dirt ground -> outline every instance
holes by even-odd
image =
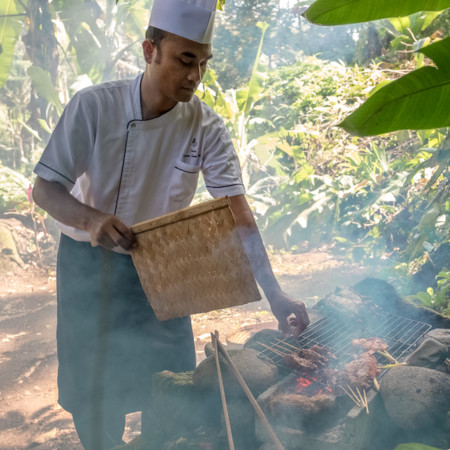
[[[73,426],[70,415],[58,405],[56,384],[57,366],[56,343],[56,297],[55,272],[53,268],[41,269],[30,268],[0,275],[0,450],[27,449],[59,449],[82,450]],[[271,256],[272,264],[280,283],[287,293],[303,301],[310,308],[319,300],[339,286],[350,286],[367,276],[376,276],[376,268],[364,268],[337,257],[327,247],[299,255],[279,254]],[[192,316],[198,361],[204,357],[203,348],[210,339],[210,332],[218,330],[222,342],[239,343],[246,340],[254,331],[264,328],[276,328],[276,323],[266,300],[238,307]],[[127,443],[140,433],[140,417],[138,413],[128,415],[124,439]]]

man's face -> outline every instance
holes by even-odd
[[[210,45],[197,43],[175,35],[170,34],[163,39],[158,47],[155,46],[148,41],[144,43],[144,54],[148,64],[148,69],[152,82],[157,89],[158,94],[163,98],[170,102],[186,102],[190,100],[194,94],[206,70],[208,60],[212,57]],[[148,51],[152,51],[149,59]]]

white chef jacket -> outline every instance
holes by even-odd
[[[109,82],[84,89],[75,95],[65,109],[34,171],[39,176],[48,181],[61,183],[81,202],[99,210],[116,215],[128,226],[189,206],[195,193],[199,174],[201,170],[208,190],[213,197],[232,196],[244,193],[239,162],[226,127],[218,115],[195,96],[188,102],[179,102],[171,110],[159,117],[149,120],[142,120],[140,96],[141,75],[135,79]],[[63,233],[78,241],[91,241],[88,233],[60,223],[59,227]]]

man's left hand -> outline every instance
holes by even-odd
[[[303,302],[294,299],[282,291],[280,290],[275,293],[271,294],[268,299],[273,313],[279,323],[279,330],[281,330],[285,336],[291,335],[291,329],[288,318],[292,315],[296,316],[292,320],[296,327],[294,334],[296,337],[307,327],[310,322],[306,308]]]

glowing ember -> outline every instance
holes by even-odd
[[[301,393],[305,388],[313,383],[313,381],[303,377],[299,377],[296,381],[295,392],[297,393]]]
[[[326,387],[324,386],[320,383],[316,383],[315,379],[311,380],[307,378],[301,377],[300,377],[296,379],[295,389],[295,393],[300,394],[309,386],[313,384],[315,384],[315,386],[312,392],[308,392],[308,394],[312,394],[316,395],[318,394],[322,394],[326,392],[332,392],[331,388],[327,386]]]

